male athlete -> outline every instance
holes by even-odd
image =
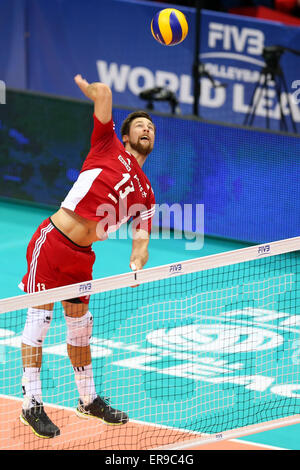
[[[112,94],[109,87],[99,82],[90,84],[78,74],[74,80],[85,96],[94,101],[94,127],[91,139],[91,147],[77,180],[62,203],[60,209],[38,227],[27,248],[27,259],[28,269],[19,287],[28,293],[91,280],[95,255],[92,249],[92,243],[107,239],[110,232],[115,230],[127,220],[132,219],[132,250],[130,258],[130,267],[134,270],[142,269],[148,259],[148,246],[155,203],[154,195],[149,181],[141,169],[148,155],[152,151],[155,137],[155,127],[150,116],[142,111],[131,113],[123,122],[121,130],[123,145],[115,134],[112,118]],[[123,412],[112,408],[107,400],[97,395],[93,378],[90,344],[93,322],[88,296],[62,301],[67,328],[67,349],[75,374],[75,380],[79,394],[79,400],[76,412],[78,416],[99,418],[108,424],[125,424],[129,417]],[[60,430],[49,418],[45,412],[42,400],[40,372],[42,361],[42,346],[52,319],[53,303],[29,308],[22,338],[22,353],[23,367],[22,388],[24,397],[20,419],[24,424],[29,425],[37,436],[50,439],[60,434]]]

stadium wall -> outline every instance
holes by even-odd
[[[206,235],[258,243],[262,243],[297,236],[300,231],[299,202],[300,198],[300,136],[204,121],[196,118],[172,116],[154,112],[153,116],[157,126],[156,145],[144,168],[154,188],[158,204],[189,206],[204,205],[204,231]],[[92,105],[88,102],[23,91],[7,90],[7,105],[0,107],[0,197],[57,207],[76,179],[89,149],[92,126]],[[184,220],[180,214],[170,220],[170,228],[196,231],[200,228],[189,220]],[[113,115],[118,135],[122,121],[131,109],[114,106]],[[155,224],[162,224],[161,219],[156,219]],[[193,213],[192,220],[196,222],[196,217]]]

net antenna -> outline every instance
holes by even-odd
[[[287,84],[283,70],[280,64],[280,60],[284,52],[289,52],[300,56],[300,51],[299,51],[286,47],[275,45],[273,46],[264,47],[262,55],[265,61],[265,64],[260,72],[259,79],[254,89],[248,110],[244,120],[244,125],[252,126],[258,105],[263,97],[263,90],[265,90],[265,94],[268,98],[268,91],[272,81],[275,83],[275,88],[277,100],[280,108],[280,130],[288,132],[288,125],[284,114],[282,102],[282,92],[285,92],[287,99],[287,107],[290,114],[291,122],[294,133],[297,133],[297,129],[290,100]],[[270,110],[268,102],[266,108],[266,128],[270,130]]]

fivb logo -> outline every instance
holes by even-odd
[[[6,86],[4,81],[0,80],[0,104],[6,104]]]
[[[293,102],[298,105],[300,104],[300,80],[296,80],[292,82],[292,88],[297,90],[292,94],[292,96]]]
[[[177,264],[170,265],[169,268],[169,274],[173,274],[182,273],[183,271],[183,267],[181,263],[177,263]]]
[[[92,288],[92,286],[91,282],[86,282],[88,283],[80,284],[79,287],[79,294],[87,293],[91,292]]]
[[[264,255],[270,253],[271,249],[271,247],[268,243],[268,245],[265,245],[259,246],[257,250],[258,256]]]
[[[261,30],[249,28],[240,28],[235,25],[230,25],[213,22],[209,23],[208,44],[209,48],[213,49],[222,46],[223,50],[228,51],[235,51],[240,53],[243,52],[247,54],[261,56],[264,46],[264,34]]]

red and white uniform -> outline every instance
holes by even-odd
[[[100,239],[106,239],[109,233],[118,229],[121,224],[132,218],[132,228],[146,230],[150,234],[155,207],[155,199],[151,184],[133,156],[127,152],[114,131],[114,125],[112,120],[103,126],[94,115],[94,127],[91,139],[91,147],[78,178],[60,206],[71,210],[82,217],[91,220],[98,221]],[[33,292],[91,280],[95,255],[91,246],[85,247],[76,245],[55,227],[51,220],[47,219],[38,228],[34,234],[27,248],[27,258],[28,270],[19,286],[26,292]],[[82,302],[88,303],[88,298],[81,297]]]
[[[19,286],[24,291],[30,293],[76,283],[88,281],[92,279],[92,270],[95,259],[95,254],[90,245],[85,247],[77,245],[70,240],[55,227],[49,217],[37,229],[28,245],[26,257],[28,269]],[[79,297],[83,303],[88,303],[89,296]]]
[[[132,224],[136,228],[142,228],[150,233],[152,219],[155,209],[155,201],[153,191],[149,181],[137,162],[134,156],[127,152],[115,133],[112,120],[103,126],[94,115],[94,128],[91,139],[91,149],[84,163],[78,179],[60,206],[71,210],[87,219],[99,221],[102,229],[108,233],[118,229],[122,223],[126,222],[129,218],[133,218]]]

